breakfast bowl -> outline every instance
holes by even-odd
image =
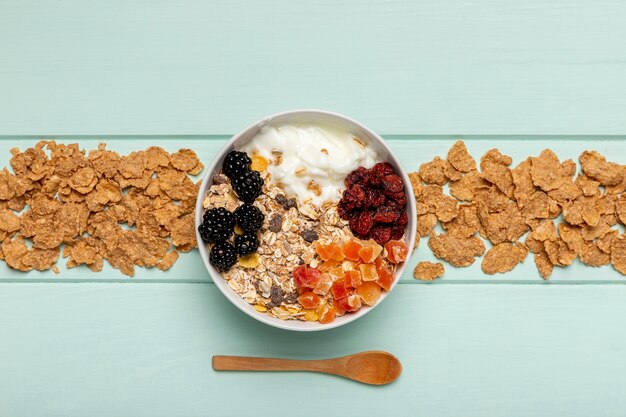
[[[268,325],[294,331],[313,331],[329,329],[347,324],[365,315],[384,300],[397,283],[413,250],[416,232],[416,207],[409,178],[394,153],[380,136],[360,123],[342,115],[320,110],[294,110],[269,116],[249,126],[231,138],[217,154],[207,170],[199,189],[195,213],[196,236],[202,261],[216,286],[229,301],[246,314]]]

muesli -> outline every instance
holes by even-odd
[[[401,179],[389,164],[377,160],[375,152],[361,139],[350,134],[316,126],[278,126],[262,132],[243,148],[228,153],[203,202],[204,214],[198,233],[209,246],[209,259],[232,289],[257,310],[279,319],[330,322],[337,317],[375,304],[383,291],[389,291],[393,282],[396,266],[407,258],[407,246],[403,239],[407,222],[405,190]],[[352,165],[346,163],[346,155],[351,155]],[[317,140],[307,141],[314,134]]]

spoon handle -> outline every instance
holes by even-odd
[[[251,357],[235,356],[213,356],[212,365],[214,370],[223,371],[310,371],[336,374],[341,371],[341,365],[334,360],[297,360],[274,358]]]

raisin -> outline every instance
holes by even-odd
[[[370,175],[369,170],[363,167],[359,167],[346,176],[344,182],[347,188],[351,188],[355,184],[363,186],[367,186],[370,181]]]
[[[396,221],[400,217],[400,213],[392,208],[387,206],[381,206],[376,209],[373,219],[375,223],[390,223]]]
[[[271,288],[270,295],[271,301],[277,305],[278,305],[282,302],[284,297],[283,294],[282,288],[276,285],[273,285]]]
[[[275,201],[286,210],[288,210],[293,207],[297,206],[296,200],[295,198],[291,198],[287,199],[284,195],[280,194],[279,194],[275,197]]]
[[[279,233],[282,229],[283,218],[280,214],[276,214],[270,219],[269,226],[269,230],[274,233]]]
[[[394,170],[389,164],[385,162],[381,162],[374,165],[369,171],[370,175],[370,183],[373,185],[380,185],[384,176],[394,174]]]
[[[305,241],[311,243],[315,241],[319,238],[318,233],[313,229],[307,229],[303,231],[300,234]]]
[[[398,193],[402,191],[404,187],[401,179],[398,175],[392,174],[391,175],[387,175],[382,179],[381,186],[383,192],[387,195]]]
[[[370,233],[371,238],[375,240],[379,245],[383,245],[388,242],[391,238],[392,234],[392,230],[389,226],[378,225],[373,227]]]

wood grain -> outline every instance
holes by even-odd
[[[312,334],[297,333],[275,329],[254,321],[229,304],[212,284],[49,284],[0,284],[0,415],[14,417],[49,416],[202,416],[206,415],[241,416],[264,404],[281,403],[276,415],[285,415],[296,409],[301,417],[320,415],[318,408],[299,407],[314,398],[322,398],[327,409],[344,411],[344,415],[388,416],[391,409],[397,416],[593,416],[622,417],[626,404],[622,387],[626,385],[626,330],[622,322],[626,312],[626,287],[613,285],[573,286],[479,285],[399,286],[376,311],[345,327]],[[390,386],[374,388],[339,378],[313,374],[287,373],[242,374],[211,371],[211,356],[217,354],[314,359],[322,359],[370,349],[388,350],[403,362],[403,375]]]
[[[626,32],[626,3],[618,0],[480,0],[398,0],[348,0],[245,2],[188,0],[184,1],[8,0],[0,1],[0,125],[3,134],[229,134],[268,114],[295,108],[321,108],[346,113],[383,134],[623,134],[626,130],[626,48],[622,47]]]

